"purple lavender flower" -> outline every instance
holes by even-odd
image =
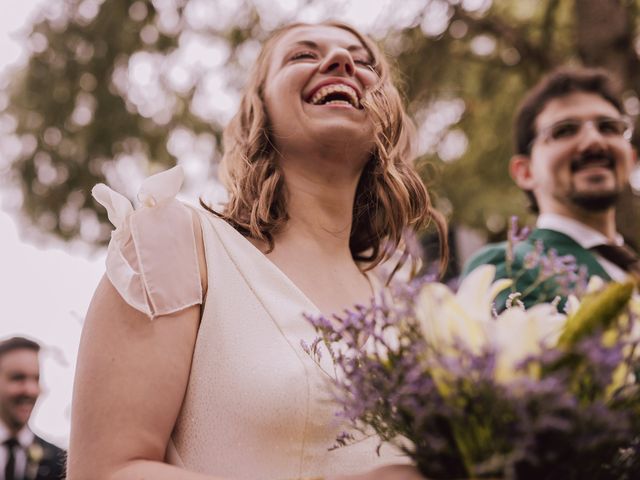
[[[510,220],[510,227],[507,233],[507,245],[506,258],[509,263],[513,262],[514,256],[514,251],[515,247],[518,243],[523,241],[527,239],[531,232],[531,229],[527,226],[519,228],[517,216],[512,216]]]
[[[447,346],[426,339],[416,311],[420,297],[431,280],[421,278],[411,283],[392,286],[390,296],[376,299],[369,305],[360,305],[333,317],[306,316],[319,335],[310,345],[301,343],[303,350],[317,361],[322,350],[329,352],[337,372],[331,376],[331,392],[336,402],[338,415],[350,422],[354,430],[341,433],[336,440],[336,448],[358,440],[356,432],[367,436],[373,430],[383,442],[391,442],[412,458],[425,476],[432,479],[494,477],[516,479],[587,479],[606,480],[640,478],[640,390],[631,377],[612,390],[619,380],[613,381],[622,365],[640,372],[640,363],[634,354],[635,342],[621,334],[615,342],[603,342],[603,331],[596,329],[574,344],[563,347],[541,344],[539,350],[518,362],[515,367],[521,373],[508,382],[498,381],[499,360],[502,353],[498,344],[472,349],[459,337]],[[540,251],[538,259],[543,275],[556,275],[569,271],[566,287],[584,282],[584,274],[576,270],[574,260],[551,252],[546,258]],[[630,314],[627,322],[636,322],[635,316]],[[628,324],[621,331],[632,331]]]

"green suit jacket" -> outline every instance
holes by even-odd
[[[525,269],[525,259],[530,252],[535,252],[536,241],[542,241],[545,254],[551,249],[555,250],[559,256],[570,255],[574,257],[578,266],[586,267],[587,278],[596,275],[608,282],[611,278],[590,251],[585,249],[569,236],[553,230],[545,229],[535,229],[526,240],[518,243],[515,248],[511,265],[507,264],[507,242],[492,244],[486,246],[476,253],[466,264],[462,275],[466,276],[469,272],[483,264],[491,264],[496,266],[496,279],[505,278],[511,278],[515,280],[514,288],[502,292],[496,299],[496,308],[500,311],[504,309],[507,298],[513,290],[527,295],[521,298],[526,307],[542,302],[550,302],[558,295],[562,298],[559,308],[563,307],[566,299],[562,294],[562,289],[553,277],[543,282],[538,281],[540,268]]]

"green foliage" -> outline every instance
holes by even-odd
[[[194,114],[193,109],[195,87],[183,92],[173,90],[164,77],[160,79],[161,90],[157,101],[168,105],[151,116],[125,94],[130,86],[126,82],[127,63],[137,51],[165,58],[177,49],[185,23],[183,6],[175,10],[177,28],[162,27],[162,20],[152,1],[106,0],[92,20],[83,17],[80,1],[61,2],[66,10],[55,18],[46,18],[35,24],[30,37],[34,50],[26,68],[16,74],[10,88],[11,101],[8,111],[17,121],[16,135],[22,142],[22,150],[12,164],[12,170],[22,188],[24,213],[41,228],[65,239],[80,236],[83,219],[96,218],[102,227],[82,237],[90,242],[106,242],[110,228],[105,211],[91,199],[90,190],[95,183],[131,180],[114,171],[115,164],[124,158],[134,159],[143,176],[176,164],[176,159],[166,148],[171,131],[181,128],[196,134],[211,133],[221,139],[221,122]],[[253,18],[250,25],[244,24],[229,31],[212,32],[211,35],[233,43],[243,38],[237,32],[239,28],[249,29],[257,20]],[[235,81],[230,67],[229,83]],[[46,48],[39,49],[37,43],[46,43]],[[116,76],[126,77],[117,85]],[[229,62],[232,68],[235,59],[231,56]]]
[[[117,188],[132,180],[121,164],[132,163],[141,176],[173,165],[182,154],[167,146],[173,132],[182,131],[211,143],[210,164],[219,158],[221,133],[257,48],[257,44],[274,26],[297,19],[272,5],[257,1],[191,0],[158,3],[151,0],[57,0],[63,11],[37,21],[29,38],[33,53],[25,69],[14,74],[9,88],[10,104],[4,113],[16,118],[15,138],[22,143],[22,151],[11,160],[12,177],[22,190],[22,212],[43,230],[69,240],[78,236],[95,243],[106,242],[110,229],[105,215],[88,194],[93,184],[106,181]],[[528,87],[553,66],[569,62],[605,66],[621,76],[629,97],[635,97],[633,86],[640,84],[640,62],[630,43],[636,32],[638,1],[530,0],[459,1],[449,0],[422,0],[402,9],[414,8],[412,21],[402,20],[391,1],[374,29],[400,68],[409,108],[428,135],[423,135],[421,166],[438,203],[454,222],[488,232],[490,238],[503,236],[509,215],[525,216],[526,200],[508,177],[507,166],[511,152],[511,122],[517,103]],[[194,67],[188,73],[190,81],[181,87],[171,80],[175,57],[184,49],[190,34],[227,47],[217,49],[224,58],[220,66]],[[143,52],[158,69],[147,75],[156,75],[157,101],[142,101],[130,80],[133,59]],[[631,238],[640,239],[640,228],[631,213],[639,207],[638,200],[630,197],[623,203],[621,230]],[[309,7],[339,18],[340,2],[298,1],[301,11]],[[216,97],[227,98],[228,108],[222,113],[201,108]],[[445,21],[439,28],[434,10],[446,6]],[[212,71],[225,79],[207,91]],[[80,229],[87,218],[100,228]],[[98,8],[96,16],[86,13],[88,3]],[[447,120],[441,120],[451,113],[452,104],[459,111]],[[197,55],[210,55],[210,51],[189,54],[195,62]],[[590,29],[598,35],[576,34]]]
[[[583,298],[579,309],[572,315],[568,319],[563,333],[559,340],[559,345],[566,347],[571,346],[600,329],[605,330],[615,323],[618,317],[626,309],[636,286],[632,281],[624,283],[617,283],[613,282],[606,286],[602,291],[588,295]]]
[[[585,64],[603,66],[620,75],[628,96],[635,97],[636,71],[639,65],[637,56],[628,44],[605,44],[599,58],[591,48],[589,59],[580,57],[581,47],[575,33],[578,27],[589,30],[620,28],[622,36],[635,29],[636,2],[627,2],[618,15],[628,18],[628,22],[615,25],[603,24],[583,25],[586,20],[593,21],[585,10],[612,9],[620,2],[526,1],[497,1],[483,14],[466,12],[458,2],[451,2],[451,17],[447,31],[434,38],[425,37],[419,26],[397,33],[404,41],[393,41],[408,46],[398,59],[407,79],[408,93],[414,111],[437,99],[456,97],[464,100],[465,112],[455,128],[461,129],[469,139],[467,149],[461,157],[452,161],[443,162],[436,146],[426,154],[426,161],[440,165],[440,175],[429,184],[445,205],[451,205],[451,221],[487,232],[489,238],[504,239],[508,217],[514,214],[527,218],[527,201],[508,176],[508,162],[512,152],[512,137],[511,124],[519,99],[549,69],[564,64]],[[639,200],[629,195],[620,215],[620,228],[629,238],[640,238],[637,222],[630,221],[630,204],[640,208]],[[479,37],[487,43],[495,42],[493,47],[479,53]],[[613,51],[624,53],[617,65],[609,64]]]

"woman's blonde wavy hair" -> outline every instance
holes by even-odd
[[[432,206],[425,186],[412,166],[415,129],[405,110],[399,92],[392,82],[389,64],[373,41],[350,26],[336,22],[325,22],[319,25],[332,26],[346,30],[357,37],[373,59],[372,69],[380,76],[377,85],[366,91],[361,103],[374,124],[375,144],[358,184],[353,209],[353,218],[349,246],[354,260],[366,263],[366,269],[372,268],[389,257],[402,243],[405,229],[419,230],[433,219],[438,231],[441,248],[441,268],[446,260],[446,224],[442,216]],[[238,111],[224,131],[223,140],[224,153],[219,170],[221,180],[229,191],[229,200],[220,214],[206,205],[202,205],[228,222],[244,235],[266,242],[272,251],[274,243],[274,236],[288,220],[287,199],[283,173],[278,165],[276,151],[270,135],[270,127],[263,94],[272,52],[276,43],[288,31],[309,24],[295,23],[275,31],[265,43],[250,75]]]

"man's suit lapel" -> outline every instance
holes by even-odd
[[[27,469],[25,472],[25,480],[48,480],[54,478],[61,478],[61,466],[55,464],[59,461],[57,453],[53,446],[36,435],[33,445],[35,446],[30,458],[28,458]]]
[[[559,255],[570,255],[574,256],[578,265],[586,265],[589,277],[596,275],[609,282],[611,278],[597,260],[593,253],[585,249],[570,237],[562,233],[553,230],[543,229],[535,229],[529,238],[533,242],[540,240],[544,243],[545,250],[552,248],[556,250]]]
[[[31,446],[27,450],[27,461],[24,480],[39,480],[38,473],[41,462],[43,462],[45,454],[44,445],[40,442],[39,437],[36,436]]]

